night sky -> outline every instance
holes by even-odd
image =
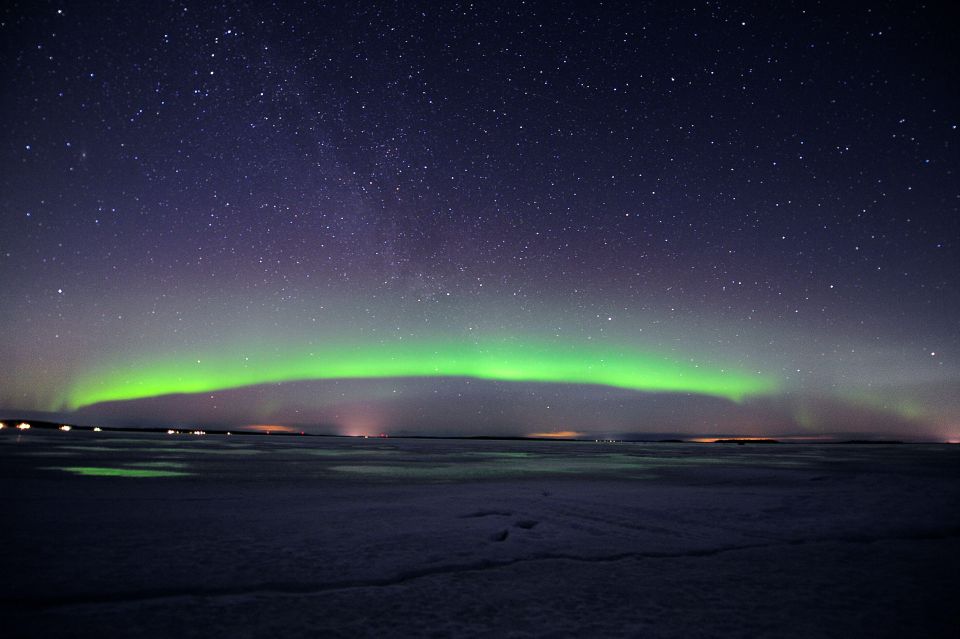
[[[12,2],[4,5],[0,35],[3,75],[0,174],[0,412],[118,425],[274,425],[325,433],[518,434],[564,432],[609,436],[630,434],[855,435],[941,440],[960,438],[960,180],[957,21],[947,5],[900,2],[845,9],[841,3],[297,3]]]

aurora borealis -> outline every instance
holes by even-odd
[[[898,2],[868,9],[796,5],[513,3],[177,3],[148,16],[133,5],[11,3],[2,10],[5,143],[0,151],[0,415],[47,417],[93,424],[275,425],[324,433],[521,434],[571,431],[600,436],[631,434],[867,436],[946,440],[960,439],[960,242],[957,59],[946,9]]]
[[[258,357],[251,362],[249,356],[228,358],[199,359],[195,361],[160,360],[127,369],[94,371],[86,385],[78,385],[69,395],[68,406],[75,408],[105,401],[133,399],[178,393],[206,392],[269,383],[310,380],[409,377],[466,377],[491,380],[553,382],[569,384],[596,384],[645,391],[690,392],[739,400],[746,395],[767,393],[775,389],[775,383],[741,373],[705,370],[669,359],[627,354],[618,349],[554,347],[526,343],[512,344],[475,344],[471,349],[458,342],[419,344],[407,343],[316,349],[312,352],[280,357]]]

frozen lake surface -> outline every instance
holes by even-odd
[[[751,445],[205,436],[38,431],[0,433],[3,518],[0,552],[0,605],[4,637],[145,636],[152,637],[445,636],[756,637],[960,637],[960,445]]]

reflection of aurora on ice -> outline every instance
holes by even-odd
[[[686,392],[738,400],[747,396],[774,392],[779,384],[759,374],[717,367],[703,367],[693,362],[647,352],[580,344],[554,344],[532,341],[494,341],[484,342],[433,341],[366,345],[316,347],[293,351],[217,354],[197,357],[171,357],[128,361],[91,370],[76,380],[64,403],[72,409],[101,402],[143,398],[178,393],[206,392],[267,383],[328,379],[410,377],[463,377],[492,380],[592,384],[655,392]]]

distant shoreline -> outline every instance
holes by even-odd
[[[17,431],[17,425],[23,423],[29,424],[30,429],[90,432],[192,435],[295,437],[312,437],[354,439],[412,439],[437,440],[533,441],[619,443],[667,444],[804,444],[893,445],[951,443],[935,441],[910,441],[895,439],[848,438],[840,439],[805,439],[795,436],[784,439],[760,437],[714,436],[691,436],[687,438],[611,438],[579,437],[575,438],[480,435],[393,435],[383,434],[361,435],[347,435],[323,433],[311,433],[304,431],[260,431],[256,430],[195,427],[167,427],[97,426],[14,418],[4,418],[1,422],[4,426],[1,431]]]

